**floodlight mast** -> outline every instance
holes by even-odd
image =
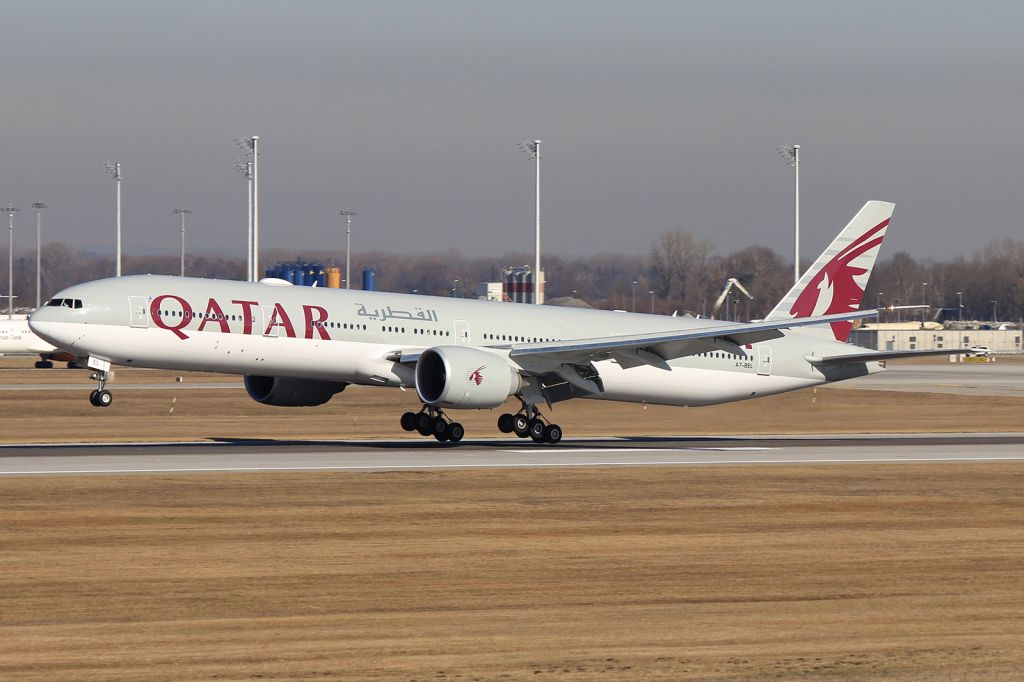
[[[346,289],[351,289],[350,257],[351,249],[351,224],[353,216],[358,215],[357,211],[350,209],[343,209],[338,213],[346,219],[346,258],[345,271],[344,275],[345,279]]]
[[[247,198],[248,208],[247,231],[247,268],[246,281],[250,282],[253,281],[253,216],[252,165],[252,161],[237,161],[236,168],[247,178]]]
[[[253,275],[254,281],[259,280],[259,209],[258,160],[259,157],[258,148],[259,137],[255,135],[251,136],[252,160],[252,204],[253,216],[252,220],[253,228]]]
[[[799,170],[800,162],[799,158],[800,144],[788,145],[779,146],[780,153],[789,160],[790,165],[794,167],[795,173],[794,218],[794,283],[799,282],[800,274],[799,242],[800,238],[799,219],[800,206],[799,195]]]
[[[258,161],[259,153],[258,148],[259,136],[254,135],[249,137],[237,139],[238,144],[249,153],[251,158],[249,172],[251,212],[250,224],[251,242],[252,240],[250,263],[250,281],[258,281],[259,277],[259,208]]]
[[[116,219],[116,245],[115,268],[115,276],[119,278],[122,274],[122,216],[121,183],[122,179],[121,170],[121,165],[118,161],[113,163],[109,162],[105,164],[107,171],[114,177],[115,181]]]
[[[191,210],[182,208],[175,208],[172,213],[180,216],[180,276],[185,277],[185,236],[186,232],[185,223],[185,216],[191,213]]]
[[[30,205],[36,210],[37,224],[37,242],[36,265],[36,301],[35,306],[37,310],[40,306],[41,300],[40,294],[41,290],[41,211],[48,206],[42,202],[35,202]]]
[[[13,244],[14,222],[14,214],[20,210],[12,205],[8,205],[0,209],[0,211],[7,213],[9,217],[9,255],[8,300],[8,318],[13,320]]]
[[[519,143],[519,147],[532,159],[536,160],[536,209],[534,278],[534,304],[542,304],[541,283],[540,216],[540,182],[541,140],[531,141],[524,140]]]

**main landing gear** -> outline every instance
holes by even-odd
[[[503,414],[499,417],[497,422],[499,430],[504,433],[514,433],[521,438],[530,437],[534,442],[555,444],[561,440],[563,434],[560,426],[545,420],[536,407],[524,404],[523,408],[515,415],[508,413]]]
[[[458,442],[462,440],[465,434],[464,428],[460,423],[451,421],[439,408],[425,405],[419,413],[408,412],[404,413],[401,418],[401,426],[406,431],[416,431],[424,436],[434,436],[439,442]]]
[[[40,360],[35,362],[35,368],[40,369],[51,369],[53,366],[53,362],[49,360]]]
[[[96,407],[109,407],[112,403],[112,396],[111,392],[105,389],[105,384],[108,379],[108,372],[100,370],[90,375],[91,379],[98,381],[98,388],[94,390],[90,393],[89,400],[92,405]]]

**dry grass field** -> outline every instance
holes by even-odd
[[[163,475],[0,478],[0,680],[555,680],[806,679],[1013,680],[1024,674],[1024,463],[987,463],[512,470],[421,472]],[[88,406],[85,391],[11,391],[0,397],[3,440],[39,442],[232,438],[319,438],[406,437],[395,425],[400,410],[416,407],[414,393],[351,389],[323,408],[288,410],[257,405],[239,389],[122,390],[106,411]],[[1020,431],[1023,399],[831,389],[694,410],[577,401],[557,406],[553,416],[572,434]],[[470,436],[496,434],[493,412],[461,416]],[[120,373],[118,383],[174,383],[172,373]],[[39,380],[26,369],[0,372],[2,383]],[[45,381],[84,381],[83,372],[53,372]],[[222,377],[188,375],[185,382],[223,381]]]
[[[0,480],[0,678],[23,680],[199,679],[606,680],[641,679],[1019,679],[1024,668],[1024,466],[1011,463],[937,465],[689,468],[402,473],[9,478]]]

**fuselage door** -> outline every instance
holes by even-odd
[[[457,345],[470,345],[470,333],[469,322],[464,320],[454,320],[454,328]]]
[[[771,374],[772,357],[770,346],[758,345],[758,358],[757,375],[768,376]]]
[[[148,306],[146,297],[140,296],[129,296],[130,316],[130,326],[137,328],[147,328],[149,319],[147,310]]]

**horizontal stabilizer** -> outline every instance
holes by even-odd
[[[806,359],[813,364],[847,364],[884,361],[888,360],[945,355],[964,355],[973,353],[973,349],[963,348],[953,349],[903,350],[895,351],[869,351],[858,353],[821,357],[807,356]]]

